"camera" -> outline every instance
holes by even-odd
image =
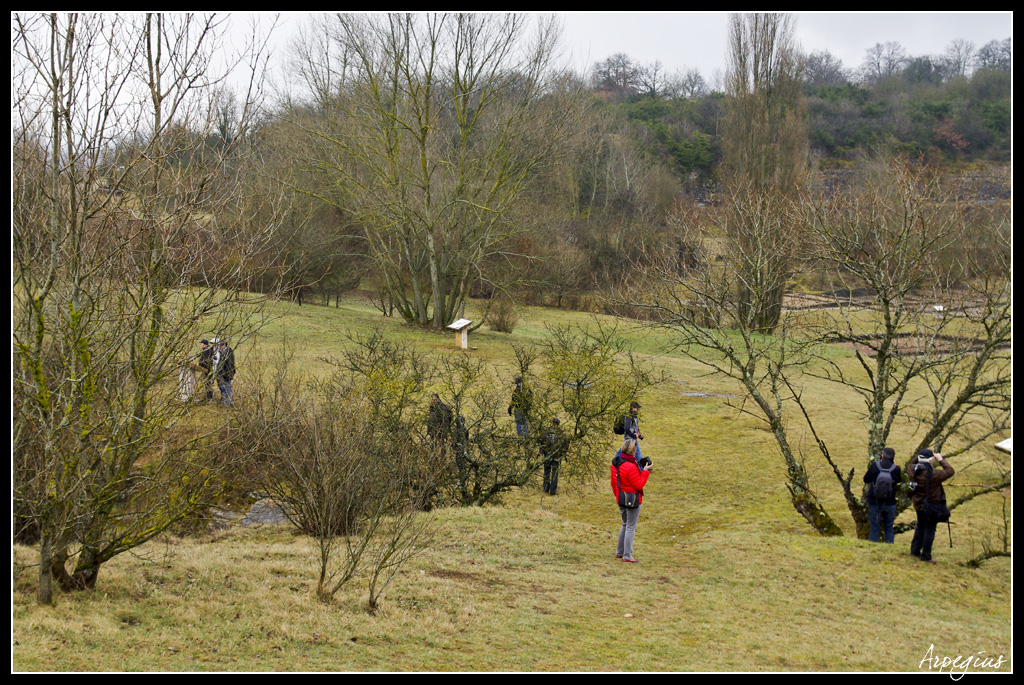
[[[648,466],[652,465],[652,460],[647,457],[641,457],[638,461],[638,468],[641,470]]]

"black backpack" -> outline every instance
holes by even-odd
[[[878,462],[879,472],[875,479],[873,485],[872,492],[877,504],[894,496],[895,492],[895,484],[891,474],[897,469],[895,463],[887,469],[881,466],[881,461]]]
[[[625,417],[623,414],[619,414],[619,415],[615,421],[613,428],[614,433],[618,435],[624,435],[625,431]]]

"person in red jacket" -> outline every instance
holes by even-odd
[[[617,545],[616,557],[626,562],[637,562],[633,555],[633,543],[643,495],[643,489],[649,477],[651,467],[649,463],[642,469],[638,468],[636,460],[636,440],[627,439],[612,461],[611,470],[611,487],[617,503],[619,499],[620,484],[622,492],[638,494],[638,503],[634,509],[619,505],[622,522]]]

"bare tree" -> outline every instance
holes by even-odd
[[[250,132],[259,92],[252,90],[241,98],[242,108],[228,141],[218,105],[224,101],[212,60],[224,28],[219,19],[193,16],[55,14],[14,16],[15,109],[13,258],[14,286],[15,507],[40,537],[39,602],[50,603],[54,578],[65,589],[93,588],[102,563],[158,534],[198,506],[219,465],[213,445],[218,431],[192,428],[172,381],[205,332],[232,336],[236,344],[259,325],[260,307],[249,307],[242,286],[266,240],[276,212],[273,192],[256,192],[243,176],[259,166]],[[258,74],[259,43],[253,43],[246,66]],[[254,231],[249,219],[257,214],[269,222]]]
[[[961,205],[942,178],[898,160],[868,174],[853,192],[815,201],[809,222],[813,244],[834,280],[835,289],[850,292],[852,286],[866,287],[871,294],[870,310],[877,313],[868,324],[857,313],[863,303],[853,299],[837,298],[839,317],[821,316],[809,333],[813,338],[854,344],[860,375],[843,370],[835,363],[826,364],[823,376],[859,393],[864,400],[867,422],[866,463],[870,463],[890,440],[895,425],[916,425],[917,444],[910,453],[931,446],[950,456],[969,453],[1009,428],[1010,374],[1008,345],[1010,340],[1009,235],[1004,218]],[[860,534],[867,528],[866,508],[850,485],[853,470],[839,481]],[[1010,484],[1007,473],[998,487]]]
[[[842,533],[812,487],[802,456],[788,433],[788,407],[792,393],[787,384],[786,372],[808,358],[805,349],[790,337],[788,319],[783,316],[773,335],[763,333],[757,312],[745,304],[758,285],[749,281],[748,265],[759,260],[773,261],[792,257],[790,248],[776,241],[779,217],[792,213],[794,205],[773,205],[781,201],[773,194],[756,195],[738,194],[726,216],[707,215],[696,211],[684,211],[674,219],[679,242],[688,247],[688,258],[681,259],[678,244],[669,244],[653,250],[630,272],[635,279],[623,287],[623,295],[616,298],[619,305],[636,309],[647,309],[650,325],[666,327],[677,337],[672,347],[715,372],[737,380],[747,393],[737,408],[765,423],[775,439],[786,467],[787,486],[795,510],[816,530],[828,536]],[[728,213],[737,212],[755,217],[747,240],[738,244],[723,239]]]
[[[620,101],[638,93],[642,85],[644,67],[624,53],[616,53],[601,61],[594,63],[591,72],[592,89],[605,93],[615,101]]]
[[[552,21],[542,22],[531,40],[527,18],[516,15],[426,15],[340,15],[330,20],[331,34],[344,55],[351,57],[354,73],[324,119],[297,122],[319,141],[319,150],[311,165],[333,181],[333,192],[320,197],[351,215],[364,231],[368,252],[394,306],[408,321],[441,329],[458,317],[473,281],[489,277],[479,267],[509,249],[509,240],[518,230],[509,213],[540,166],[551,162],[575,116],[574,97],[559,93],[553,61],[559,31]]]
[[[1002,71],[1011,71],[1012,65],[1012,38],[1007,38],[1000,41],[994,40],[981,47],[976,54],[976,60],[975,64],[978,69],[990,69]]]
[[[849,79],[849,73],[840,59],[827,50],[821,50],[810,53],[805,59],[804,80],[807,85],[813,88],[832,85],[838,86],[847,83]]]
[[[963,78],[969,76],[976,57],[976,50],[973,42],[959,38],[953,40],[946,48],[943,55],[943,64],[947,79]]]
[[[660,98],[665,94],[668,82],[663,65],[659,60],[657,60],[641,68],[638,79],[642,94],[651,98]]]
[[[737,254],[747,257],[748,261],[740,264],[740,306],[751,311],[757,331],[770,332],[778,322],[784,285],[791,267],[790,256],[784,247],[792,244],[799,225],[789,221],[790,214],[781,212],[772,217],[764,215],[767,210],[780,208],[800,191],[806,179],[808,146],[801,90],[801,64],[793,36],[794,20],[789,14],[755,14],[751,15],[733,15],[730,22],[729,105],[723,151],[728,203],[735,210],[727,223],[727,235]]]
[[[900,43],[893,41],[883,43],[877,43],[872,47],[866,50],[865,59],[860,69],[863,80],[873,83],[898,75],[902,70],[908,59],[906,51]]]
[[[674,74],[668,77],[665,89],[670,96],[684,99],[695,99],[707,96],[711,89],[697,68],[683,68],[677,70]]]

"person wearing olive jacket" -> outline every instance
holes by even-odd
[[[912,482],[913,491],[911,502],[917,514],[917,523],[911,546],[911,554],[927,562],[933,562],[931,552],[938,521],[925,516],[920,512],[927,493],[928,502],[945,503],[946,499],[942,483],[954,475],[954,470],[940,453],[934,453],[925,447],[912,461],[907,472]],[[941,469],[932,468],[936,461]],[[928,477],[930,471],[930,485]]]
[[[649,463],[642,469],[638,468],[636,458],[636,440],[627,439],[612,461],[611,472],[611,488],[618,504],[620,482],[622,491],[628,493],[637,493],[639,497],[639,504],[642,504],[643,489],[650,475],[651,467]],[[616,557],[626,562],[637,562],[633,555],[633,543],[640,510],[640,506],[633,508],[619,506],[622,522],[617,545]]]

